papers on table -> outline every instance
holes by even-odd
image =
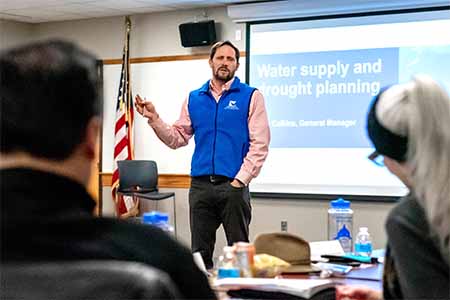
[[[216,288],[224,288],[230,290],[245,290],[260,291],[262,296],[266,292],[276,292],[302,297],[308,299],[323,290],[332,288],[337,284],[330,280],[324,279],[288,279],[266,278],[226,278],[222,279],[218,279],[212,284]],[[253,294],[257,296],[257,293]]]
[[[311,242],[309,243],[311,252],[311,261],[326,261],[328,260],[322,258],[321,255],[344,255],[345,253],[339,241],[337,240],[334,240],[330,241],[323,241]]]

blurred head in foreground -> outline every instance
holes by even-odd
[[[0,55],[0,76],[1,134],[0,153],[2,158],[0,168],[27,167],[49,171],[70,177],[84,184],[88,182],[92,160],[95,156],[95,149],[100,123],[100,115],[99,82],[97,72],[97,61],[95,57],[71,43],[58,40],[50,40],[35,43],[4,51]]]

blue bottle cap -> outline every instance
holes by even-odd
[[[156,211],[151,211],[153,212],[147,212],[143,214],[143,223],[149,224],[166,223],[168,222],[168,215],[169,214]]]
[[[337,200],[331,201],[331,208],[343,209],[347,209],[350,208],[350,201],[345,200],[342,198],[338,198]]]

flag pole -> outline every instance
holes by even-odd
[[[130,50],[129,46],[130,46],[131,20],[129,15],[125,17],[126,35],[126,43],[125,45],[126,49],[125,54],[126,52],[126,74],[128,79],[126,83],[127,87],[126,89],[127,93],[127,111],[126,109],[127,115],[127,120],[129,123],[128,129],[129,131],[128,133],[130,142],[129,143],[130,147],[129,152],[130,150],[130,159],[133,160],[134,158],[134,129],[133,131],[134,123],[133,125],[134,117],[134,113],[133,100],[131,92],[130,84],[131,80],[130,63]]]
[[[113,174],[112,179],[112,196],[115,203],[117,217],[124,218],[135,216],[138,212],[138,203],[129,197],[117,193],[117,188],[119,184],[119,175],[117,162],[121,160],[132,160],[134,157],[134,145],[133,134],[134,112],[133,102],[130,83],[130,54],[129,56],[130,43],[131,21],[129,16],[125,16],[125,38],[123,50],[121,74],[117,99],[116,112],[115,134],[114,139],[115,142],[114,147]]]

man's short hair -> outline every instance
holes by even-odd
[[[100,114],[101,102],[99,92],[98,63],[95,57],[69,42],[58,40],[49,40],[34,43],[2,52],[0,56],[0,77],[1,135],[0,152],[7,153],[18,151],[29,153],[33,156],[56,160],[62,160],[69,157],[85,137],[87,124],[92,117]]]
[[[235,54],[236,62],[239,63],[240,53],[238,48],[228,40],[224,41],[222,41],[215,43],[212,47],[210,51],[210,59],[212,60],[214,56],[217,51],[217,49],[223,46],[227,45],[231,47],[235,52]]]

